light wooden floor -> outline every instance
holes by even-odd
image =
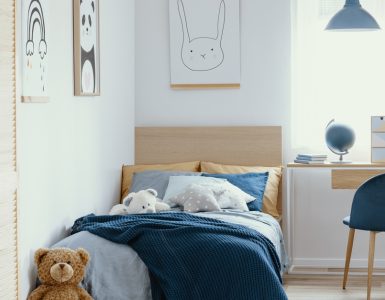
[[[284,278],[284,285],[289,299],[294,300],[366,300],[366,276],[361,276],[355,275],[349,277],[346,290],[341,289],[342,281],[342,276],[338,275],[286,275]],[[373,279],[372,300],[385,299],[385,275],[380,276],[374,276]]]

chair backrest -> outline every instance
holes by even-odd
[[[358,229],[373,231],[385,231],[385,174],[381,174],[370,179],[361,185],[356,192],[352,204],[350,220],[350,227]]]

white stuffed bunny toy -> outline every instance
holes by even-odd
[[[112,215],[141,214],[146,213],[155,213],[161,211],[170,210],[170,206],[168,204],[161,202],[157,199],[157,192],[153,189],[148,189],[146,190],[142,190],[138,192],[133,192],[127,195],[123,200],[123,204],[119,204],[114,206],[111,210],[109,214]]]

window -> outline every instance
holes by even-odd
[[[5,0],[1,2],[0,17],[0,299],[17,299],[18,291],[17,252],[17,212],[16,189],[16,148],[15,95],[15,0]]]
[[[375,18],[384,30],[371,32],[337,32],[323,31],[330,19],[344,4],[345,0],[296,0],[293,4],[293,85],[291,121],[291,140],[292,148],[299,151],[325,152],[324,133],[326,125],[331,119],[348,124],[356,131],[356,143],[352,150],[351,160],[370,160],[370,115],[385,115],[385,0],[365,0],[360,2]]]

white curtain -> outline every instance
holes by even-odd
[[[2,0],[0,10],[0,299],[17,299],[18,295],[18,287],[17,280],[18,276],[17,263],[17,224],[16,177],[16,138],[15,95],[15,0]]]
[[[332,119],[350,125],[356,131],[356,143],[351,152],[350,159],[364,161],[370,161],[370,115],[385,115],[385,0],[361,0],[362,6],[374,16],[383,30],[372,32],[337,32],[323,31],[330,18],[344,5],[345,0],[294,0],[293,5],[293,72],[291,140],[292,147],[295,151],[328,152],[324,142],[324,133],[327,123]]]

